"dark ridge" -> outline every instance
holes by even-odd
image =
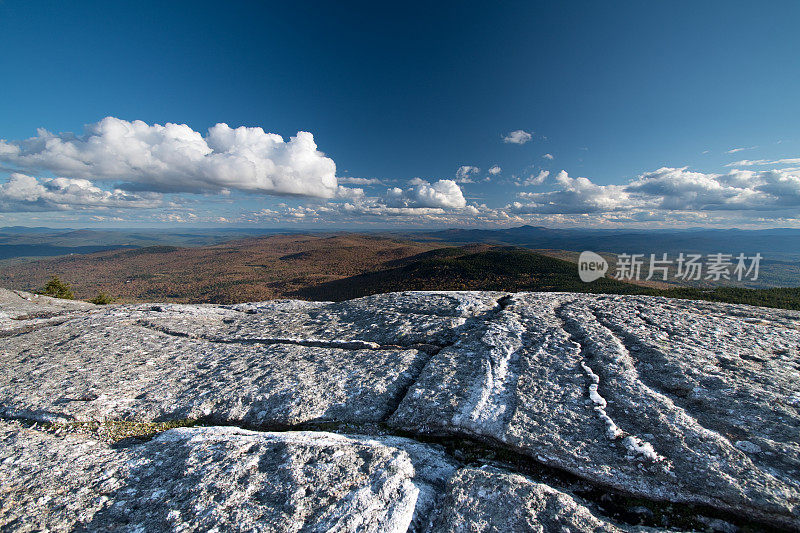
[[[118,245],[58,246],[45,244],[0,244],[0,259],[7,259],[19,257],[41,257],[60,256],[72,254],[87,254],[123,248],[134,248],[130,246]]]
[[[609,278],[602,278],[589,284],[583,283],[576,274],[576,266],[572,263],[515,247],[495,247],[475,253],[463,248],[450,248],[428,252],[406,259],[402,266],[366,273],[297,290],[291,295],[300,298],[322,301],[341,301],[381,293],[412,290],[480,290],[509,292],[528,291],[555,291],[630,294],[651,294],[653,290]]]
[[[437,249],[400,260],[395,267],[361,274],[301,288],[290,293],[290,297],[318,301],[342,301],[381,293],[418,290],[478,290],[512,292],[529,291],[662,296],[673,298],[742,304],[796,310],[800,310],[800,287],[755,289],[738,287],[721,287],[710,289],[687,287],[660,289],[627,283],[606,276],[588,284],[579,280],[574,263],[550,257],[519,247],[488,247],[476,245],[467,247]]]

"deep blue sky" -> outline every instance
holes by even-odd
[[[484,3],[405,3],[388,6],[351,2],[269,3],[147,2],[52,2],[7,0],[0,3],[0,138],[12,141],[35,136],[37,128],[81,134],[84,126],[110,116],[129,121],[185,124],[202,133],[218,122],[239,126],[259,126],[286,139],[300,131],[312,132],[319,149],[336,163],[336,175],[381,179],[385,186],[366,190],[367,196],[381,195],[388,185],[404,188],[415,176],[430,182],[453,178],[461,165],[479,166],[478,179],[495,163],[503,169],[487,183],[460,184],[467,201],[499,209],[516,200],[519,192],[541,193],[565,187],[551,181],[560,169],[602,185],[623,185],[640,175],[664,167],[685,167],[702,173],[728,173],[727,163],[743,159],[800,158],[800,3],[796,2],[518,2],[494,6]],[[234,192],[219,209],[230,218],[238,209],[251,210],[281,202],[300,207],[304,199]],[[49,173],[7,161],[6,167],[40,177],[71,176],[61,169]],[[552,173],[542,186],[519,187],[513,184],[543,169]],[[515,129],[534,134],[527,144],[502,143],[502,137]],[[209,214],[218,200],[187,194],[186,198]],[[89,212],[59,208],[58,220],[84,220]],[[771,217],[788,226],[799,211],[796,206]],[[697,206],[688,201],[683,207],[703,212],[713,203]],[[10,207],[9,222],[28,216]],[[51,217],[39,202],[36,217]],[[104,189],[114,186],[100,177],[96,183]],[[728,155],[728,149],[757,147]]]

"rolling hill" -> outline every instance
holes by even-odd
[[[282,235],[237,240],[215,245],[198,247],[154,246],[44,259],[8,265],[0,270],[0,286],[24,290],[38,289],[54,274],[71,285],[77,298],[88,299],[103,291],[124,302],[160,301],[229,303],[283,298],[298,289],[382,268],[388,262],[412,256],[442,246],[434,243],[418,243],[365,235]]]
[[[588,284],[579,281],[575,263],[565,260],[570,255],[542,254],[522,247],[475,244],[448,246],[438,242],[415,242],[382,236],[358,234],[319,234],[315,235],[281,235],[245,239],[207,246],[185,247],[162,245],[36,260],[8,265],[0,270],[0,286],[24,290],[41,288],[53,274],[71,285],[77,298],[88,299],[103,291],[122,302],[169,301],[187,303],[231,303],[286,298],[339,301],[378,293],[412,290],[473,290],[577,292],[654,295],[800,309],[800,289],[794,288],[680,287],[636,285],[605,277]]]
[[[396,262],[389,268],[323,283],[294,291],[290,296],[304,299],[339,301],[379,293],[413,290],[473,290],[574,292],[612,294],[637,294],[753,305],[800,310],[800,288],[781,288],[753,289],[734,287],[701,288],[679,287],[665,289],[632,284],[605,277],[590,283],[579,281],[574,263],[540,254],[522,248],[473,245],[459,248],[438,249]]]
[[[575,265],[569,262],[549,257],[520,248],[480,245],[437,249],[395,262],[387,268],[296,290],[291,295],[301,298],[339,301],[372,294],[410,290],[472,290],[593,292],[631,294],[641,294],[644,288],[605,277],[590,284],[585,284],[578,278]]]

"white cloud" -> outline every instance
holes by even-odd
[[[389,188],[382,197],[358,197],[343,203],[327,203],[320,205],[291,207],[284,204],[277,205],[277,209],[264,209],[254,214],[246,221],[295,222],[345,222],[362,221],[366,219],[385,220],[390,217],[413,225],[441,223],[454,223],[474,216],[476,207],[467,205],[459,186],[453,180],[442,180],[432,183],[419,179],[413,179],[407,188]]]
[[[365,196],[364,190],[360,188],[352,188],[340,186],[337,189],[335,197],[341,199],[348,199],[359,198]]]
[[[456,172],[456,182],[463,184],[470,183],[474,183],[473,177],[481,171],[478,167],[468,165],[460,166]]]
[[[541,170],[538,174],[530,176],[524,180],[515,182],[515,185],[520,186],[537,186],[542,185],[549,176],[550,172],[545,170]]]
[[[155,220],[162,222],[173,224],[178,223],[193,223],[199,221],[199,218],[195,213],[189,212],[173,212],[169,213],[159,213],[154,216]]]
[[[432,184],[420,179],[413,179],[411,183],[411,187],[406,189],[394,188],[388,190],[385,199],[388,206],[392,207],[415,208],[448,208],[458,209],[466,207],[466,201],[460,188],[454,180],[440,180]]]
[[[553,154],[547,153],[543,155],[542,154],[542,158],[548,160],[553,160],[554,158]]]
[[[494,165],[488,169],[488,173],[494,176],[501,173],[502,172],[502,168],[498,165]]]
[[[785,159],[769,160],[765,159],[755,160],[741,160],[727,164],[726,167],[756,166],[763,166],[800,164],[800,158],[783,158]]]
[[[385,225],[388,219],[395,225],[426,227],[457,226],[482,227],[504,225],[517,225],[525,223],[525,219],[501,209],[490,208],[485,205],[466,205],[462,208],[413,206],[402,204],[393,204],[385,197],[360,199],[344,203],[329,203],[324,205],[302,206],[291,207],[285,204],[278,205],[273,209],[263,209],[254,213],[244,214],[238,222],[267,222],[285,224],[334,223],[354,223],[378,226]]]
[[[385,228],[390,219],[393,227],[474,227],[478,228],[518,226],[522,224],[544,225],[554,227],[605,227],[609,228],[640,227],[658,228],[707,226],[728,227],[774,227],[777,223],[781,227],[800,226],[800,220],[795,209],[794,214],[777,215],[745,214],[740,211],[668,211],[650,208],[606,212],[562,214],[558,213],[515,213],[512,206],[505,208],[490,208],[483,204],[471,204],[462,209],[450,210],[438,208],[391,208],[370,199],[346,203],[307,207],[282,207],[274,209],[265,209],[256,213],[245,213],[231,222],[242,223],[261,223],[268,222],[283,225],[309,226],[323,223],[346,224],[354,223],[363,226]],[[523,197],[532,193],[521,193]]]
[[[507,207],[516,213],[590,213],[614,211],[628,207],[628,195],[622,186],[614,185],[603,186],[592,183],[589,179],[581,177],[571,179],[565,171],[561,171],[556,175],[555,180],[560,189],[555,191],[536,193],[527,193],[524,197],[530,201],[526,203],[514,202]]]
[[[532,134],[523,130],[516,130],[510,132],[503,137],[503,142],[513,144],[524,144],[532,140]]]
[[[571,178],[564,170],[555,177],[556,190],[536,193],[521,193],[517,195],[521,200],[508,205],[507,209],[515,213],[572,214],[613,213],[619,218],[621,213],[632,221],[661,216],[666,217],[669,212],[680,212],[684,218],[706,212],[727,211],[731,212],[762,211],[765,217],[787,217],[787,210],[796,211],[800,204],[800,172],[786,169],[755,172],[738,170],[723,174],[694,172],[685,168],[669,168],[665,167],[639,176],[625,185],[598,185],[585,178]]]
[[[249,127],[230,128],[227,124],[218,124],[210,128],[205,136],[185,125],[168,123],[164,126],[136,121],[130,122],[108,116],[100,122],[87,126],[85,135],[56,134],[40,129],[35,137],[20,141],[0,141],[0,159],[21,169],[46,170],[72,178],[124,182],[127,189],[167,192],[217,192],[232,189],[278,195],[296,195],[331,198],[337,194],[336,164],[317,149],[312,133],[299,132],[287,142],[279,135],[264,132],[263,128]]]
[[[726,174],[708,174],[690,171],[685,168],[662,168],[640,176],[625,188],[629,192],[645,196],[656,201],[659,208],[673,210],[773,210],[788,207],[800,206],[800,177],[795,173],[782,170],[772,170],[759,172],[734,170]]]
[[[341,184],[350,184],[366,186],[383,185],[382,181],[378,179],[372,178],[345,177],[339,177],[337,181]]]
[[[52,211],[116,208],[153,208],[162,205],[162,195],[155,193],[133,193],[117,189],[109,191],[101,189],[87,180],[64,178],[40,179],[20,173],[12,173],[8,181],[0,186],[0,210],[7,212]]]
[[[744,147],[734,148],[727,151],[728,152],[725,153],[732,154],[743,151],[756,149],[758,147],[756,146],[752,146],[750,147]]]

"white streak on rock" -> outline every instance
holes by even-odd
[[[589,388],[589,395],[591,400],[595,405],[594,409],[600,419],[606,426],[606,432],[609,439],[613,440],[619,438],[623,433],[616,424],[607,414],[605,410],[608,402],[598,393],[599,378],[585,362],[581,362],[581,366],[591,381]]]
[[[630,435],[623,439],[622,443],[633,455],[640,456],[652,462],[659,462],[664,460],[664,457],[658,454],[650,443],[643,441],[637,437]]]
[[[581,361],[581,366],[589,378],[591,382],[589,386],[589,396],[594,405],[594,409],[600,420],[606,425],[606,434],[610,440],[615,440],[623,436],[624,432],[620,429],[606,411],[607,401],[598,391],[600,378],[585,362]],[[623,446],[628,450],[630,454],[636,457],[645,459],[652,462],[659,462],[664,460],[664,457],[658,454],[650,443],[632,435],[628,435],[622,441]],[[619,349],[624,349],[620,342]]]

